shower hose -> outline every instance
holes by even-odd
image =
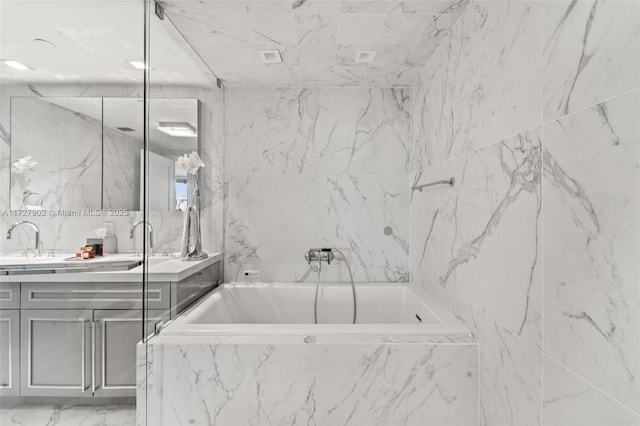
[[[353,314],[352,323],[355,324],[356,323],[357,309],[356,296],[354,280],[350,265],[346,257],[342,251],[338,249],[330,249],[333,251],[339,253],[343,260],[346,266],[349,273],[351,284],[352,291],[353,309]],[[318,273],[316,286],[315,290],[314,309],[314,318],[315,324],[318,324],[317,311],[318,300],[318,296],[321,278],[321,265],[322,263],[320,259],[318,262]]]

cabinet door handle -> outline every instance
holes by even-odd
[[[95,373],[96,365],[96,326],[97,322],[92,320],[91,329],[91,384],[91,388],[92,394],[95,394],[96,388],[96,377]]]
[[[84,320],[82,328],[82,344],[81,357],[82,357],[81,361],[82,375],[81,373],[82,381],[82,393],[86,392],[89,387],[85,385],[86,379],[86,326],[88,322],[91,322],[91,320]]]

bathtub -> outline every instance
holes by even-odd
[[[384,284],[356,284],[357,312],[356,324],[352,324],[353,307],[350,283],[321,284],[318,299],[318,324],[313,323],[315,284],[253,283],[229,283],[220,286],[169,324],[162,330],[162,335],[281,335],[364,334],[387,335],[460,335],[469,333],[465,327],[443,308],[422,296],[408,285],[394,283]]]
[[[352,324],[352,296],[350,284],[321,284],[317,315],[321,324],[314,324],[313,310],[315,286],[311,284],[229,283],[220,286],[171,322],[145,344],[138,344],[138,424],[169,426],[180,424],[263,425],[271,424],[368,425],[477,426],[478,347],[472,336],[453,316],[409,286],[402,284],[356,284],[357,324]]]

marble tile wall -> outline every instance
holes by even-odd
[[[103,208],[126,208],[130,210],[140,210],[140,178],[139,174],[141,150],[145,147],[143,140],[131,137],[124,133],[105,126],[103,130],[103,161],[104,167],[102,193]]]
[[[640,255],[640,124],[640,3],[633,1],[473,1],[413,85],[411,96],[411,178],[416,184],[455,176],[455,188],[441,187],[411,194],[411,281],[465,321],[479,341],[480,424],[497,426],[520,425],[640,425],[640,272],[636,262]]]
[[[13,143],[10,160],[14,161],[30,156],[36,164],[33,169],[22,173],[11,173],[11,206],[17,208],[23,207],[23,191],[31,191],[39,194],[43,208],[63,206],[72,209],[96,209],[101,207],[102,167],[102,123],[94,118],[35,97],[17,97],[12,99],[11,136]],[[94,98],[89,101],[98,109],[101,102],[99,98]]]
[[[470,0],[329,0],[285,0],[269,1],[235,0],[231,2],[222,0],[195,1],[191,0],[163,0],[159,2],[174,23],[228,87],[386,87],[407,86],[414,80]],[[263,64],[256,52],[260,49],[279,49],[283,58],[282,64]],[[354,63],[356,51],[373,50],[379,52],[373,64]]]
[[[139,381],[142,390],[146,384],[148,405],[158,409],[138,410],[138,424],[170,425],[179,424],[272,425],[330,425],[347,424],[388,426],[393,425],[415,425],[432,426],[475,425],[477,418],[477,346],[473,344],[304,344],[258,344],[254,343],[218,344],[192,340],[188,342],[170,337],[174,341],[149,344],[146,382]],[[138,354],[145,349],[138,346]]]
[[[152,86],[150,97],[197,98],[201,100],[201,156],[206,165],[202,172],[201,190],[203,206],[202,219],[203,247],[205,251],[213,252],[222,250],[224,185],[223,180],[224,90],[174,86]],[[112,217],[34,217],[30,219],[40,227],[42,243],[45,249],[58,249],[66,253],[74,252],[90,237],[94,236],[93,230],[102,226],[105,221],[114,222],[119,252],[127,253],[129,249],[141,249],[141,227],[132,241],[129,237],[130,225],[143,218],[142,211],[132,211],[128,216]],[[109,96],[120,97],[142,97],[142,89],[139,85],[127,86],[81,85],[59,85],[15,86],[1,85],[0,90],[0,138],[0,171],[3,183],[9,181],[8,176],[10,153],[10,112],[9,103],[12,96],[74,97],[78,96],[91,97]],[[149,219],[154,229],[154,248],[157,252],[168,251],[180,251],[183,218],[180,212],[152,212]],[[33,245],[33,236],[30,229],[17,229],[12,240],[0,239],[0,254],[8,255]],[[9,185],[0,185],[0,204],[3,210],[9,208]],[[9,215],[0,215],[0,227],[6,229],[19,218]]]
[[[260,280],[292,282],[315,279],[304,259],[304,253],[309,248],[327,246],[340,248],[348,258],[356,280],[362,282],[396,282],[408,280],[409,264],[409,102],[407,89],[326,88],[316,89],[228,88],[226,107],[225,168],[229,186],[225,243],[226,261],[226,281],[244,280],[243,271],[253,269],[261,270]],[[337,263],[324,268],[323,279],[346,281],[350,277],[343,264]]]

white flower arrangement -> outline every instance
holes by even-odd
[[[33,171],[34,167],[39,163],[32,161],[31,162],[32,156],[26,156],[17,160],[16,160],[11,163],[11,169],[13,173],[19,174],[23,174],[27,171]]]
[[[204,163],[200,157],[197,152],[194,151],[190,154],[186,154],[179,158],[178,159],[178,164],[188,173],[195,175],[200,167],[204,167]]]
[[[191,174],[195,175],[200,167],[206,166],[199,156],[197,152],[194,151],[189,154],[186,154],[178,159],[178,162],[183,169],[187,172]]]

